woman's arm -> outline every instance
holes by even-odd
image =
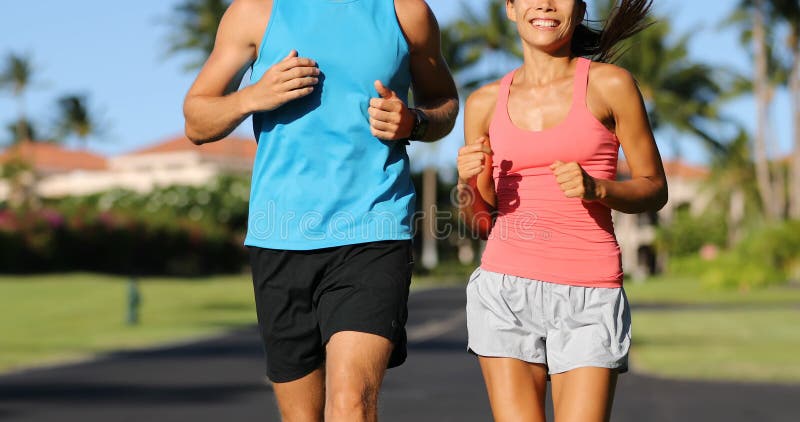
[[[496,101],[498,88],[498,83],[485,86],[473,93],[467,100],[465,108],[465,146],[459,150],[458,161],[458,193],[459,207],[462,220],[476,234],[481,238],[487,238],[492,227],[494,214],[496,209],[496,197],[492,172],[492,154],[488,131]]]
[[[631,172],[631,179],[623,181],[596,179],[590,176],[576,163],[555,162],[551,167],[562,189],[568,197],[577,197],[590,201],[598,201],[613,209],[626,213],[639,213],[652,210],[659,210],[666,204],[668,197],[667,183],[661,159],[648,119],[643,100],[635,81],[629,72],[616,66],[605,64],[593,64],[590,80],[588,105],[595,115],[601,114],[608,117],[598,119],[611,124],[622,147]],[[602,112],[596,113],[599,108]]]

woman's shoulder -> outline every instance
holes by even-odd
[[[500,79],[480,87],[468,96],[466,104],[466,108],[473,110],[492,110],[496,104],[500,86]]]
[[[634,102],[639,103],[641,95],[636,81],[631,73],[622,67],[607,63],[593,62],[590,69],[587,91],[588,98],[587,102],[591,110],[608,110],[613,112],[619,104]]]
[[[598,62],[593,62],[590,68],[589,81],[589,85],[590,89],[596,89],[602,92],[619,92],[619,90],[626,90],[636,86],[636,81],[630,72],[623,68],[613,64]]]

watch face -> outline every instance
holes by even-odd
[[[412,131],[411,136],[412,139],[418,140],[424,137],[428,127],[428,120],[426,115],[421,110],[415,109],[414,113],[416,117],[416,123]]]

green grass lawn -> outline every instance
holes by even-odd
[[[181,341],[222,332],[230,328],[257,323],[250,275],[238,275],[191,279],[169,278],[141,278],[139,284],[142,298],[139,326],[126,326],[127,292],[127,278],[102,275],[77,273],[29,276],[0,276],[0,373],[31,366],[84,359],[105,351],[143,347],[166,342]],[[463,277],[415,276],[415,288],[420,289],[453,284]]]
[[[633,307],[633,332],[634,344],[631,357],[633,367],[640,372],[673,378],[800,383],[800,289],[789,287],[774,287],[746,292],[731,290],[711,290],[689,279],[657,278],[642,284],[627,283],[626,290]],[[648,309],[648,305],[680,305],[673,309]]]
[[[100,352],[123,348],[133,348],[165,342],[177,341],[220,332],[227,328],[255,322],[252,285],[247,275],[190,279],[145,278],[140,280],[142,300],[140,311],[140,325],[126,326],[126,308],[127,278],[91,274],[61,274],[25,277],[0,277],[0,307],[2,314],[0,321],[0,372],[33,365],[58,362],[89,357]]]
[[[695,280],[689,278],[655,277],[643,283],[625,281],[625,289],[631,302],[637,304],[726,304],[757,305],[761,304],[770,305],[800,305],[800,287],[778,286],[747,291],[741,291],[730,289],[712,289]]]
[[[60,274],[26,277],[0,276],[0,372],[31,366],[86,358],[106,351],[141,347],[211,335],[230,328],[256,323],[250,275],[226,276],[192,279],[144,278],[139,281],[142,294],[141,324],[132,327],[125,324],[127,278],[92,274]],[[675,378],[759,381],[800,382],[800,288],[780,287],[746,292],[710,290],[689,279],[658,278],[639,284],[630,282],[625,285],[630,301],[635,306],[632,363],[637,371]],[[415,276],[415,289],[465,282],[471,269],[468,265],[453,274],[433,274]]]

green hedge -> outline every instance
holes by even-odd
[[[240,237],[221,225],[210,226],[186,220],[176,220],[166,224],[155,223],[142,218],[88,209],[76,210],[72,213],[64,213],[54,209],[46,209],[36,212],[0,211],[0,273],[22,273],[83,270],[120,274],[140,274],[195,275],[212,273],[241,271],[248,258]]]
[[[692,216],[688,210],[680,210],[675,213],[674,219],[668,224],[659,227],[656,238],[656,247],[661,251],[666,253],[671,257],[685,257],[697,254],[704,245],[711,244],[721,247],[725,246],[727,239],[727,228],[725,216],[710,213],[700,216]]]
[[[749,233],[735,248],[722,252],[715,259],[706,261],[695,255],[674,258],[670,259],[669,272],[675,275],[696,277],[710,287],[748,289],[783,283],[793,280],[800,280],[800,221],[790,221],[758,228]]]

